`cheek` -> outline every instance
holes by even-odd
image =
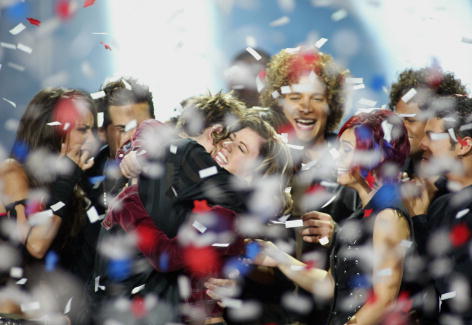
[[[282,110],[287,119],[291,120],[296,111],[296,109],[294,105],[292,103],[285,101],[282,107],[283,108]]]

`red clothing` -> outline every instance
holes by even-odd
[[[135,231],[137,235],[137,247],[144,255],[155,269],[161,272],[171,272],[184,268],[191,280],[192,292],[189,302],[199,305],[203,303],[207,306],[210,299],[205,293],[206,289],[202,286],[206,278],[221,276],[220,272],[223,265],[225,256],[234,256],[242,254],[244,250],[244,243],[242,238],[238,237],[227,247],[203,246],[205,247],[182,246],[176,237],[170,238],[157,227],[140,200],[137,185],[126,187],[118,196],[119,206],[110,210],[102,224],[105,228],[109,229],[114,225],[118,225],[127,232]],[[218,206],[213,206],[209,212],[217,216],[218,223],[229,226],[229,230],[233,230],[236,214],[231,210]],[[168,258],[165,271],[160,268],[161,254],[166,254]],[[216,316],[221,312],[213,309],[210,316]],[[217,306],[212,301],[212,305]]]

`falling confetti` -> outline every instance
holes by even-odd
[[[22,23],[20,23],[17,25],[8,32],[11,32],[9,33],[13,35],[17,35],[19,34],[26,29],[26,26]]]
[[[271,22],[270,25],[272,27],[277,27],[285,25],[289,23],[290,22],[290,18],[286,16],[283,16]]]
[[[85,8],[89,7],[95,4],[96,0],[85,0],[84,4],[83,5],[84,9]]]
[[[29,17],[30,18],[26,18],[30,24],[34,25],[35,26],[39,26],[41,25],[41,21],[37,19]]]
[[[111,52],[112,48],[108,44],[103,42],[104,41],[100,41],[100,44],[102,44],[106,50],[110,50]]]

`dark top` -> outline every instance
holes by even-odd
[[[195,200],[207,200],[210,205],[219,205],[237,212],[244,211],[245,194],[232,189],[232,175],[225,170],[219,167],[201,145],[191,139],[177,139],[166,153],[161,163],[163,167],[162,177],[153,179],[142,175],[139,181],[139,194],[143,204],[158,228],[164,232],[169,238],[174,238],[181,226],[192,210]],[[171,261],[162,258],[161,272],[156,271],[149,263],[142,254],[137,254],[130,262],[131,263],[128,273],[116,278],[107,273],[111,261],[103,257],[98,261],[96,269],[96,276],[100,276],[100,285],[105,285],[106,291],[98,292],[105,297],[124,295],[129,297],[133,288],[145,284],[145,288],[139,294],[153,293],[160,297],[160,301],[169,304],[174,322],[179,319],[180,300],[177,280],[179,276],[183,274],[182,270],[171,271],[166,267]],[[123,233],[123,230],[114,227],[107,231],[101,231],[100,242],[108,237]],[[200,177],[199,171],[211,168],[216,172],[206,177]],[[105,219],[104,226],[109,226]]]
[[[380,188],[365,207],[357,211],[342,223],[334,241],[330,259],[331,269],[335,284],[333,300],[328,324],[344,324],[366,303],[373,288],[372,277],[373,272],[372,263],[372,248],[373,228],[377,214],[383,210],[388,208],[396,210],[407,219],[410,226],[411,237],[413,237],[413,229],[411,220],[402,205],[398,186],[391,184]]]

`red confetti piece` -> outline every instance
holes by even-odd
[[[374,291],[372,290],[370,291],[369,292],[368,297],[366,301],[366,304],[372,304],[376,302],[377,301],[377,297]]]
[[[376,181],[375,176],[370,172],[369,172],[366,178],[365,179],[365,180],[370,188],[373,189],[375,185]]]
[[[30,18],[26,18],[29,22],[31,24],[36,26],[40,26],[41,22],[40,20],[29,17]]]
[[[139,296],[136,296],[132,301],[131,310],[134,316],[139,319],[144,317],[147,313],[147,310],[146,310],[144,298]]]
[[[100,40],[100,44],[102,44],[106,50],[110,50],[111,51],[112,50],[110,46],[110,45],[107,44],[101,41]]]
[[[470,231],[468,227],[465,223],[461,223],[456,225],[451,229],[450,236],[451,243],[455,246],[460,246],[464,244],[469,240],[470,236]]]
[[[56,4],[56,8],[55,6],[57,16],[61,19],[64,20],[68,20],[72,18],[73,14],[72,6],[70,1],[68,0],[59,0]]]
[[[468,145],[467,141],[462,138],[463,137],[458,136],[457,139],[458,139],[458,143],[462,146],[466,146]]]
[[[85,0],[83,7],[85,8],[90,6],[94,5],[96,0]]]
[[[194,200],[194,207],[192,211],[194,213],[205,213],[210,211],[211,209],[211,208],[206,200]]]
[[[306,270],[313,269],[316,265],[315,261],[308,261],[304,264],[306,264],[305,268]]]
[[[373,209],[365,209],[364,212],[364,218],[366,218],[370,216],[373,212]]]
[[[325,189],[325,188],[319,184],[315,184],[307,188],[305,192],[307,194],[313,194],[318,192],[326,190]]]
[[[261,80],[265,80],[266,76],[266,74],[267,74],[265,69],[263,69],[259,71],[258,76]]]
[[[185,263],[189,269],[191,273],[197,276],[207,276],[211,274],[216,274],[220,266],[220,262],[217,254],[215,250],[211,247],[198,247],[190,246],[185,248],[183,256]]]
[[[398,301],[403,312],[407,313],[411,310],[413,303],[411,299],[410,300],[410,296],[409,292],[405,291],[401,291],[398,297]]]

